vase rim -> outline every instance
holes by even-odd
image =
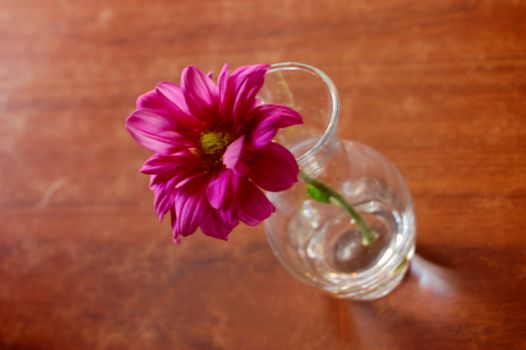
[[[330,77],[320,69],[311,65],[303,63],[288,61],[290,62],[283,62],[272,64],[267,73],[278,72],[276,71],[299,70],[306,71],[319,77],[323,81],[329,93],[331,102],[331,110],[329,122],[322,136],[317,141],[314,146],[296,158],[299,164],[304,162],[315,154],[329,142],[333,134],[335,133],[338,122],[339,114],[339,96],[336,87]]]

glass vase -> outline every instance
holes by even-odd
[[[300,181],[288,191],[267,194],[278,210],[265,223],[265,231],[272,250],[284,267],[300,280],[340,298],[367,300],[379,298],[393,290],[402,280],[414,251],[415,221],[411,197],[406,185],[396,168],[383,156],[368,146],[357,142],[340,139],[336,136],[339,116],[339,101],[336,88],[328,76],[320,70],[310,65],[289,62],[274,64],[267,74],[265,83],[258,97],[264,102],[288,105],[303,114],[304,124],[280,130],[278,141],[290,149],[295,156],[303,173],[338,192],[355,210],[375,235],[375,239],[369,244],[364,244],[363,235],[355,219],[339,206],[317,201],[308,196],[306,182]]]

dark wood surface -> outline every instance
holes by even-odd
[[[0,0],[0,349],[526,349],[526,1],[412,1],[394,0],[372,1],[86,1]],[[124,119],[134,107],[135,98],[161,80],[177,80],[182,67],[192,63],[206,70],[217,70],[225,61],[234,65],[291,60],[314,64],[332,76],[340,91],[343,109],[339,135],[364,142],[385,154],[399,167],[413,194],[418,222],[417,257],[402,285],[386,298],[367,304],[336,300],[296,281],[280,266],[267,245],[262,228],[237,228],[228,243],[195,235],[178,246],[172,244],[168,222],[159,226],[151,206],[152,196],[147,187],[147,178],[136,171],[149,153],[138,147],[123,129]]]

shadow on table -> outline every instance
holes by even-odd
[[[354,302],[343,300],[330,299],[330,303],[337,311],[342,346],[355,348],[374,349],[439,349],[450,348],[455,349],[504,348],[526,349],[526,343],[523,336],[526,332],[526,319],[521,315],[526,306],[526,299],[521,295],[526,283],[521,276],[521,259],[525,258],[523,252],[511,250],[504,252],[495,249],[477,250],[462,248],[448,256],[462,257],[455,261],[447,261],[439,254],[433,254],[424,248],[413,259],[408,273],[401,285],[386,297],[370,302]],[[433,261],[426,257],[437,256]],[[340,315],[347,312],[345,319]],[[340,324],[346,321],[348,326]]]

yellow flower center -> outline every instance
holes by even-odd
[[[218,131],[204,131],[200,136],[200,146],[201,152],[204,156],[210,160],[215,161],[220,161],[223,154],[228,146],[233,140],[232,135]]]

